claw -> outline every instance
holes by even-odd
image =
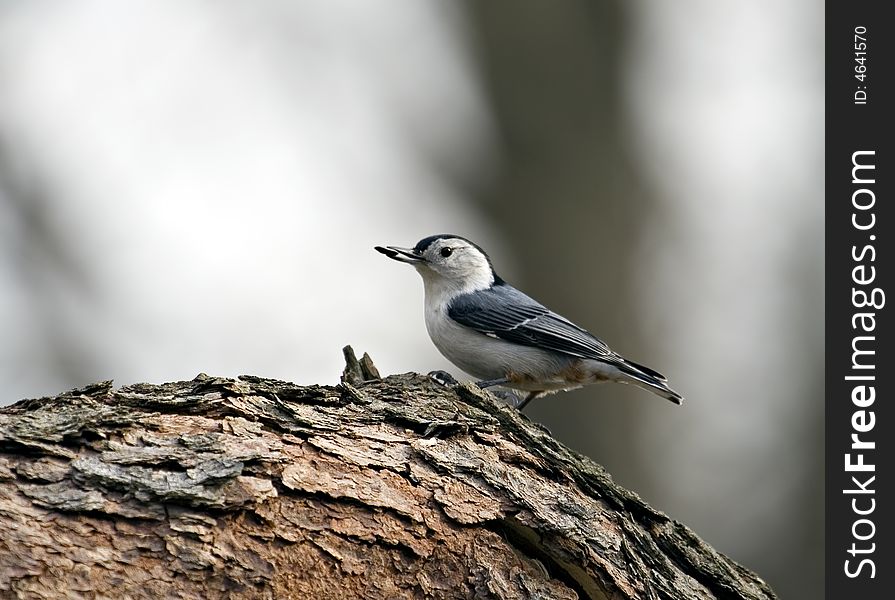
[[[522,400],[518,394],[513,391],[505,389],[498,389],[496,390],[489,390],[490,393],[508,405],[515,408]]]

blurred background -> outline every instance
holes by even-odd
[[[0,403],[47,395],[110,377],[122,384],[248,373],[311,384],[337,382],[345,343],[370,353],[383,373],[455,369],[436,353],[424,330],[420,277],[371,250],[374,244],[412,245],[430,233],[463,234],[487,248],[501,276],[603,338],[616,350],[665,373],[687,400],[681,408],[625,386],[600,386],[537,400],[527,412],[565,443],[604,464],[620,482],[768,580],[783,599],[818,598],[823,594],[823,186],[823,3],[818,0],[565,2],[272,1],[264,2],[0,1]]]

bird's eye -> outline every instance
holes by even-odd
[[[453,250],[453,249],[449,247],[445,247],[440,250],[440,252],[441,256],[446,258],[450,256],[452,254]]]

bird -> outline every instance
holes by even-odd
[[[516,408],[521,410],[533,400],[548,394],[602,382],[631,384],[680,405],[684,398],[669,386],[666,377],[652,369],[625,358],[615,352],[603,341],[568,319],[554,312],[497,276],[488,254],[478,245],[463,237],[451,234],[439,234],[423,238],[412,248],[389,246],[374,246],[375,250],[396,261],[412,265],[422,277],[424,285],[425,324],[430,338],[441,354],[457,367],[480,380],[476,383],[481,388],[499,387],[527,393],[516,398]]]

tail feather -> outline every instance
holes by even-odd
[[[661,382],[666,382],[668,381],[666,377],[660,373],[641,364],[635,362],[628,359],[624,359],[624,363],[628,366],[633,367],[633,369],[649,376],[652,378]]]
[[[639,364],[625,359],[621,365],[619,365],[619,369],[627,378],[629,383],[662,397],[676,404],[680,405],[683,401],[683,397],[667,385],[667,378],[655,371]]]

